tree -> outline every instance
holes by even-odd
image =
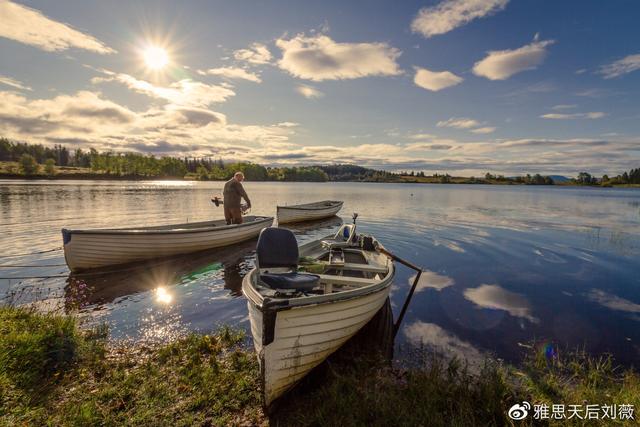
[[[196,170],[197,179],[203,181],[205,181],[209,179],[208,172],[206,168],[202,165],[199,165]]]
[[[589,173],[585,172],[580,172],[577,177],[576,180],[579,184],[585,185],[589,185],[594,184],[595,180]]]
[[[55,174],[55,160],[51,158],[50,158],[45,161],[45,173],[50,176],[56,175]]]
[[[4,138],[0,138],[0,161],[7,161],[12,160],[11,153],[12,149],[12,145],[10,141],[8,139]]]
[[[39,168],[38,164],[34,156],[24,153],[20,158],[19,165],[20,163],[20,170],[26,175],[32,175],[37,173]]]

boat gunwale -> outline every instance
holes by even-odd
[[[243,279],[243,283],[242,287],[245,297],[260,311],[264,313],[281,311],[296,308],[314,305],[321,305],[347,301],[355,298],[359,298],[382,291],[391,285],[392,280],[395,275],[395,265],[390,261],[388,273],[377,283],[368,285],[355,289],[351,289],[330,294],[317,295],[300,298],[288,298],[278,299],[262,296],[254,287],[252,281],[257,271],[254,267]]]
[[[274,217],[264,216],[253,216],[254,220],[240,224],[223,224],[219,226],[208,226],[196,228],[181,228],[167,229],[145,228],[144,227],[138,228],[106,229],[67,229],[63,228],[63,231],[70,234],[86,234],[109,235],[145,235],[180,234],[199,233],[212,231],[225,230],[240,228],[244,228],[274,221]],[[175,226],[186,225],[189,223],[175,224]],[[215,221],[206,221],[205,223],[217,222]]]
[[[330,209],[335,208],[344,204],[344,201],[325,200],[325,201],[314,202],[310,203],[296,205],[282,206],[278,205],[277,210],[285,209],[294,210],[303,210],[310,211]],[[317,205],[323,203],[331,203],[330,205],[318,206],[311,206],[313,205]]]

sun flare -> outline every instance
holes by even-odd
[[[166,50],[160,47],[156,46],[152,46],[147,48],[143,53],[145,63],[148,68],[154,70],[159,70],[165,67],[169,62],[169,58],[168,54]]]
[[[173,300],[173,295],[167,291],[164,287],[161,286],[155,289],[156,299],[159,302],[167,305],[171,303]]]

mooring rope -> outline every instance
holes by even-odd
[[[10,277],[0,277],[0,280],[17,280],[36,279],[40,279],[61,278],[65,278],[69,276],[69,274],[64,274],[66,275],[59,275],[39,276],[30,276]]]
[[[32,265],[22,265],[10,264],[0,265],[0,268],[36,268],[55,267],[64,266],[67,264],[63,263],[59,263],[61,264],[52,264]]]
[[[53,252],[62,249],[62,247],[58,247],[53,249],[42,251],[28,253],[16,254],[4,255],[0,255],[0,258],[8,258],[25,256],[34,255],[40,254]]]

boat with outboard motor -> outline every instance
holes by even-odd
[[[357,235],[355,224],[345,224],[334,235],[313,241],[298,247],[295,235],[289,230],[272,227],[264,229],[260,234],[256,252],[256,266],[243,279],[242,291],[248,300],[249,316],[255,349],[258,355],[263,386],[264,403],[267,407],[340,347],[370,321],[387,300],[395,270],[393,261],[385,254],[381,244],[373,236]]]

